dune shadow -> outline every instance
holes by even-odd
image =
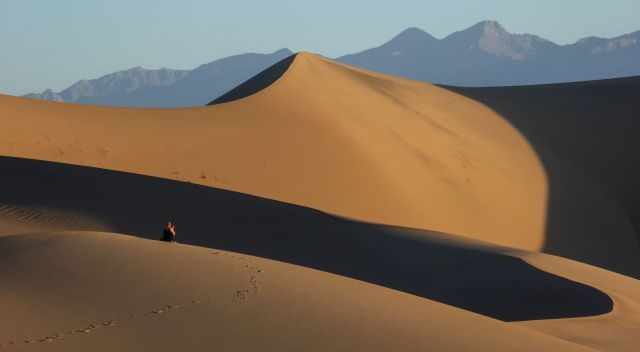
[[[510,123],[525,137],[536,152],[547,173],[548,191],[544,252],[575,259],[640,279],[640,249],[638,233],[640,225],[640,140],[637,136],[640,132],[640,77],[549,85],[485,88],[441,87],[477,101],[493,110]]]
[[[278,62],[249,79],[223,95],[208,103],[207,105],[215,105],[230,102],[248,97],[268,87],[277,81],[281,77],[282,77],[292,64],[296,56],[296,53]]]
[[[0,203],[24,207],[51,208],[78,211],[106,220],[111,226],[110,230],[155,239],[160,238],[162,226],[170,218],[177,223],[179,242],[239,252],[322,270],[413,294],[505,321],[579,317],[603,314],[612,311],[613,302],[606,294],[592,287],[542,271],[519,259],[485,248],[456,242],[449,236],[431,232],[350,221],[307,208],[234,192],[164,179],[101,169],[19,158],[0,157]],[[73,230],[106,230],[89,226]]]

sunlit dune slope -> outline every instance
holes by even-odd
[[[522,327],[511,325],[396,291],[313,270],[224,251],[144,240],[116,234],[71,233],[28,234],[0,237],[0,257],[4,259],[0,271],[0,310],[12,319],[0,319],[0,347],[15,351],[45,350],[50,351],[138,351],[142,350],[171,351],[176,349],[194,351],[216,350],[239,351],[255,350],[268,351],[294,350],[325,351],[386,351],[400,349],[407,351],[481,351],[540,351],[544,350],[587,351],[591,349]]]
[[[629,198],[620,196],[626,184],[612,176],[629,165],[630,152],[607,160],[605,152],[593,152],[596,168],[579,158],[579,143],[564,151],[553,122],[527,125],[545,111],[541,105],[558,121],[570,108],[543,98],[558,91],[540,87],[540,100],[516,99],[516,106],[502,101],[501,95],[463,97],[467,93],[359,70],[309,54],[300,54],[279,63],[206,107],[173,110],[101,108],[0,97],[0,290],[0,311],[16,319],[0,321],[0,345],[17,350],[201,350],[293,349],[352,350],[587,350],[634,351],[634,337],[640,329],[640,284],[635,279],[562,258],[534,252],[542,250],[636,276],[639,256]],[[177,221],[179,241],[202,248],[136,239],[116,232],[157,240],[163,223],[169,219]],[[576,142],[589,140],[575,127]],[[633,109],[632,94],[620,99]],[[112,233],[65,232],[61,230],[107,231]],[[609,170],[601,166],[614,159]],[[597,111],[607,110],[603,100]]]
[[[477,247],[450,243],[458,236],[351,221],[306,208],[233,192],[133,174],[31,160],[0,158],[0,163],[13,171],[11,175],[4,175],[0,193],[15,206],[7,207],[0,219],[8,232],[47,231],[72,227],[134,234],[152,239],[159,239],[162,220],[172,218],[178,223],[180,242],[250,254],[323,270],[407,292],[505,321],[518,321],[549,318],[583,317],[607,313],[612,310],[612,301],[605,293],[536,269],[519,260],[501,254],[495,250],[479,251]],[[545,295],[536,294],[540,287],[545,287]]]
[[[544,172],[534,152],[520,135],[496,114],[479,104],[433,86],[352,69],[310,54],[298,54],[281,78],[268,87],[244,99],[205,108],[167,110],[102,108],[43,102],[7,97],[0,99],[0,113],[3,119],[0,143],[0,153],[4,155],[88,165],[195,182],[307,206],[344,216],[376,222],[445,231],[524,248],[538,249],[544,242],[546,188]]]
[[[589,210],[560,221],[566,231],[549,233],[548,222],[550,192],[546,165],[526,139],[500,115],[485,105],[443,88],[356,69],[304,52],[277,65],[221,99],[221,104],[201,108],[164,110],[103,108],[43,102],[9,97],[0,97],[0,114],[6,121],[0,135],[0,154],[5,155],[100,167],[192,182],[306,206],[342,216],[371,222],[434,230],[461,235],[496,244],[531,250],[549,249],[549,243],[555,241],[551,252],[633,275],[638,273],[637,241],[626,216],[602,191],[600,183],[583,181],[580,172],[567,173],[566,183],[586,185],[581,193],[590,204]],[[592,224],[610,223],[610,236],[588,231],[580,238],[581,229],[590,229]],[[567,209],[575,209],[573,202],[563,203]]]
[[[606,350],[633,351],[633,333],[639,329],[640,284],[635,280],[564,259],[501,248],[451,235],[350,221],[302,207],[214,188],[133,174],[41,161],[2,157],[0,163],[5,168],[0,189],[4,202],[14,204],[1,208],[0,221],[5,236],[0,238],[0,280],[6,283],[0,290],[0,309],[16,319],[5,320],[3,343],[18,342],[21,347],[58,350],[85,350],[97,344],[100,348],[139,349],[151,346],[205,348],[213,337],[224,346],[243,349],[255,343],[276,350],[291,345],[308,347],[338,332],[330,326],[356,332],[332,340],[334,348],[388,348],[406,342],[409,349],[435,345],[441,350],[513,350],[513,342],[524,332],[499,325],[497,320],[516,321],[524,328],[544,333],[522,338],[534,340],[526,348],[573,349],[552,337]],[[52,233],[51,229],[78,228],[117,231],[158,239],[161,223],[171,216],[178,220],[179,241],[216,249],[211,250],[140,240],[118,234]],[[206,297],[208,304],[183,311],[169,308],[206,300],[191,296]],[[228,252],[239,252],[289,263],[268,267],[270,261]],[[173,334],[155,336],[175,324],[181,328]],[[377,321],[356,323],[370,314],[381,318]],[[249,300],[265,306],[245,306],[232,304]],[[389,323],[398,328],[376,337]],[[462,336],[452,327],[470,326]],[[340,286],[331,277],[355,284]],[[267,294],[264,287],[276,285],[277,290]],[[30,228],[41,232],[35,235],[23,234]],[[237,331],[253,339],[237,338]],[[276,279],[262,273],[277,273]],[[206,258],[227,258],[220,262]]]

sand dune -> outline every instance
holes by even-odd
[[[159,238],[158,223],[171,214],[182,221],[178,222],[181,242],[245,253],[319,269],[381,285],[452,305],[505,321],[516,321],[596,315],[611,312],[612,300],[599,290],[540,271],[520,260],[501,253],[501,249],[451,236],[425,231],[363,223],[334,217],[315,210],[232,192],[137,175],[31,160],[1,158],[1,163],[15,172],[11,178],[6,177],[0,190],[5,197],[23,201],[18,206],[23,209],[36,209],[35,198],[40,198],[39,208],[57,208],[61,214],[69,214],[59,218],[59,224],[51,220],[41,223],[36,219],[30,220],[35,230],[44,231],[48,228],[62,228],[76,210],[86,218],[95,219],[95,223],[77,224],[79,229],[97,229],[143,235],[151,239]],[[28,192],[15,186],[19,183],[32,185]],[[544,295],[536,295],[536,289],[541,286],[547,287]],[[65,194],[73,193],[76,197],[65,199]]]
[[[55,233],[51,234],[9,236],[0,239],[0,250],[3,257],[10,257],[14,268],[3,267],[0,276],[4,285],[0,303],[3,313],[16,317],[12,322],[3,319],[0,326],[0,343],[16,350],[87,350],[106,351],[115,349],[144,350],[254,350],[373,350],[386,351],[398,348],[411,351],[434,349],[445,351],[476,350],[477,346],[496,349],[587,351],[577,345],[409,295],[329,274],[230,252],[141,240],[132,237],[95,233]],[[445,337],[453,331],[457,331],[455,340]],[[125,288],[127,300],[118,299]]]
[[[529,144],[501,117],[479,104],[437,87],[365,72],[337,64],[309,54],[300,54],[276,83],[244,99],[205,108],[163,110],[98,108],[3,97],[0,102],[2,116],[22,116],[6,123],[0,148],[3,155],[87,165],[193,182],[311,207],[340,215],[374,222],[428,229],[471,236],[492,242],[529,249],[539,249],[544,242],[546,182],[543,168]]]
[[[622,256],[639,258],[638,231],[640,227],[640,209],[638,205],[640,185],[640,140],[636,137],[640,127],[638,120],[638,102],[640,98],[640,77],[554,85],[478,89],[446,87],[485,104],[516,126],[533,146],[545,166],[548,182],[547,233],[544,246],[546,252],[567,256],[638,277],[637,263],[629,265],[612,261],[612,257]],[[613,243],[626,242],[624,247],[611,247]]]
[[[354,69],[308,54],[299,54],[287,64],[277,66],[261,80],[274,83],[262,90],[241,87],[238,97],[257,92],[245,98],[205,108],[163,110],[103,108],[34,101],[8,97],[0,98],[0,112],[4,116],[21,116],[6,122],[0,142],[0,152],[4,155],[100,167],[193,182],[310,207],[343,216],[373,222],[454,233],[498,244],[529,250],[544,250],[628,274],[639,275],[638,245],[633,226],[615,197],[610,197],[601,183],[589,180],[590,174],[563,162],[548,161],[544,154],[540,157],[525,138],[501,115],[484,105],[443,88]],[[567,110],[561,105],[531,100],[532,104]]]
[[[32,216],[29,221],[34,228],[61,228],[72,221],[76,212],[84,219],[86,228],[101,228],[145,235],[157,239],[156,225],[164,211],[175,214],[185,222],[179,226],[182,241],[216,250],[140,240],[119,234],[61,233],[19,234],[0,237],[0,254],[4,261],[0,279],[10,284],[3,288],[0,309],[21,319],[6,321],[1,341],[40,349],[35,340],[43,340],[47,349],[86,349],[98,344],[104,349],[186,345],[195,349],[205,349],[204,336],[215,336],[234,349],[249,348],[248,339],[235,338],[229,331],[238,329],[273,349],[283,348],[283,341],[266,339],[284,328],[295,346],[307,346],[328,338],[307,333],[308,329],[337,334],[326,325],[356,329],[356,333],[334,341],[336,349],[358,349],[373,345],[383,351],[402,340],[420,350],[437,342],[442,350],[514,349],[513,341],[523,334],[533,341],[530,348],[570,350],[578,346],[560,344],[560,339],[586,347],[615,345],[638,327],[636,306],[640,300],[640,282],[565,259],[502,248],[451,235],[350,221],[297,206],[203,186],[119,172],[24,159],[1,158],[1,164],[14,172],[4,180],[1,192],[8,200],[21,198],[20,209],[52,209],[57,202],[59,215],[42,222]],[[385,318],[377,324],[393,324],[402,334],[388,333],[380,343],[379,331],[390,329],[385,325],[353,327],[366,314]],[[196,306],[182,315],[168,316],[169,322],[143,319],[158,317],[157,311],[175,312],[170,306],[190,307],[194,300],[207,301],[206,309]],[[274,285],[280,290],[266,297],[251,285],[259,271],[273,273],[277,278],[259,276],[260,287]],[[466,324],[473,333],[461,340],[441,338],[460,324]],[[185,326],[175,336],[159,339],[152,336],[175,322]],[[264,307],[235,312],[237,300],[259,300]],[[342,278],[352,286],[337,288],[329,272],[380,286],[367,285]],[[511,334],[510,325],[498,321],[512,321],[533,332],[519,330]],[[282,312],[286,300],[299,303],[293,311]],[[304,330],[291,328],[291,321],[305,322]],[[228,267],[239,260],[236,269],[247,270],[245,277]],[[337,303],[327,290],[352,303]],[[267,267],[270,262],[253,256],[280,260],[280,264]],[[224,253],[225,263],[206,261]],[[609,324],[626,326],[602,333]],[[329,309],[333,313],[319,317],[317,312]],[[247,320],[261,322],[245,329]],[[212,334],[210,326],[226,326]],[[28,192],[16,184],[30,184]],[[161,199],[174,206],[164,209]],[[381,301],[367,303],[370,295]],[[292,277],[292,271],[309,278]],[[112,332],[110,322],[121,328]],[[216,227],[210,226],[214,213]],[[231,310],[221,317],[219,311]],[[142,339],[137,331],[145,331]]]
[[[86,349],[250,349],[413,350],[634,350],[632,338],[640,329],[640,282],[584,263],[589,263],[637,277],[640,263],[631,196],[621,197],[622,187],[611,191],[607,186],[630,164],[623,154],[606,171],[607,152],[590,158],[575,159],[581,146],[566,147],[561,143],[571,128],[558,132],[548,120],[545,125],[556,139],[548,144],[538,124],[534,133],[520,122],[538,116],[524,113],[525,98],[519,99],[516,112],[500,108],[501,95],[439,87],[355,69],[304,53],[284,61],[204,108],[162,110],[104,108],[0,97],[0,253],[0,281],[10,283],[0,290],[0,309],[18,318],[1,326],[0,345],[13,348],[65,350]],[[142,240],[114,233],[119,232],[155,240],[165,220],[176,220],[180,242],[212,249]],[[550,104],[557,88],[547,87],[530,104],[545,105],[557,121],[574,104]],[[541,251],[579,260],[583,263],[545,254]],[[158,332],[176,328],[175,336]]]

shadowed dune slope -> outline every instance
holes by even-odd
[[[268,87],[283,76],[295,59],[296,55],[294,54],[280,61],[251,78],[245,82],[219,97],[206,105],[214,105],[229,102],[247,97],[256,93]]]
[[[554,85],[493,88],[466,88],[450,87],[446,88],[481,102],[498,113],[515,126],[531,143],[543,162],[548,176],[549,197],[547,213],[547,235],[544,247],[546,252],[568,256],[638,277],[637,267],[611,266],[611,258],[622,255],[640,257],[640,248],[638,244],[640,223],[640,140],[637,136],[640,132],[640,77]],[[627,244],[624,248],[615,246],[622,237]],[[591,250],[574,245],[581,242],[589,244]]]
[[[142,350],[235,351],[259,350],[266,351],[298,350],[319,351],[387,351],[400,348],[407,351],[475,351],[479,348],[494,351],[538,351],[542,350],[587,351],[591,349],[517,326],[507,324],[413,296],[325,273],[263,259],[218,250],[148,241],[121,235],[71,232],[46,234],[27,234],[0,238],[0,279],[3,283],[0,293],[0,310],[13,319],[0,319],[0,346],[13,351],[138,351]],[[455,331],[456,338],[444,338]]]
[[[510,350],[521,331],[512,332],[491,319],[520,322],[521,327],[542,332],[528,348],[575,348],[555,341],[551,336],[583,345],[621,351],[629,351],[629,336],[639,329],[640,282],[586,265],[551,256],[515,251],[445,234],[357,222],[336,217],[307,208],[215,188],[140,175],[41,161],[2,157],[0,191],[3,197],[0,215],[0,268],[0,280],[7,283],[0,292],[0,309],[20,318],[1,328],[4,344],[12,341],[39,340],[72,330],[55,349],[67,350],[98,343],[113,347],[114,339],[126,339],[121,348],[130,348],[134,342],[156,344],[153,332],[175,322],[183,326],[169,343],[196,344],[188,336],[211,336],[211,330],[202,326],[225,326],[214,333],[222,336],[240,326],[272,349],[283,348],[274,331],[264,332],[267,316],[276,330],[287,326],[288,343],[307,347],[321,335],[308,334],[315,329],[333,336],[337,331],[325,327],[329,325],[352,329],[364,312],[385,318],[374,324],[361,324],[349,338],[332,339],[336,346],[360,346],[378,340],[383,350],[400,341],[399,331],[410,346],[434,345],[434,340],[454,324],[469,324],[475,332],[462,339],[437,339],[443,350],[472,349]],[[180,242],[217,249],[213,251],[112,235],[49,233],[70,228],[133,233],[150,239],[159,238],[162,221],[171,216],[177,221]],[[390,288],[396,291],[360,283],[343,286],[329,272]],[[181,316],[166,306],[192,307],[193,300],[208,302],[204,311],[195,306]],[[157,315],[158,308],[172,314],[168,321],[143,320]],[[388,323],[398,325],[382,339],[374,336]],[[238,346],[251,339],[226,338],[228,346]],[[272,264],[267,260],[231,253],[238,252],[289,263]],[[102,327],[111,322],[126,326],[113,332]],[[306,329],[292,328],[286,321],[304,321]],[[260,303],[236,311],[238,302]],[[102,334],[87,340],[82,329]],[[287,299],[298,303],[293,307],[281,307]],[[263,296],[267,286],[278,288]],[[460,313],[455,307],[479,314]],[[10,235],[17,231],[37,235]],[[223,254],[221,261],[207,259]],[[144,337],[131,333],[144,330]],[[276,274],[271,279],[261,272]],[[428,319],[428,324],[413,319]],[[317,272],[299,266],[323,270]]]
[[[0,213],[3,231],[42,231],[48,229],[65,229],[104,230],[135,234],[152,239],[159,238],[163,219],[171,218],[178,223],[180,242],[246,253],[319,269],[367,281],[452,305],[505,321],[576,317],[609,313],[614,303],[607,295],[596,289],[538,270],[519,259],[502,254],[496,249],[453,241],[454,237],[429,232],[362,223],[341,219],[310,209],[233,192],[161,179],[97,169],[22,159],[0,158],[0,164],[4,170],[0,187],[6,209],[55,209],[50,218],[40,219],[28,213],[20,216],[19,211]],[[80,223],[87,218],[95,218],[95,223]],[[53,214],[63,214],[55,219]]]
[[[545,168],[527,140],[502,117],[485,105],[439,87],[356,69],[302,52],[228,94],[221,104],[203,108],[162,110],[104,108],[34,101],[10,97],[0,97],[0,115],[5,120],[0,140],[0,154],[106,168],[198,183],[309,207],[351,218],[372,222],[453,233],[497,244],[537,251],[550,243],[556,243],[551,252],[633,275],[638,273],[637,241],[625,214],[601,192],[599,183],[584,183],[579,173],[574,183],[587,185],[582,193],[589,202],[589,212],[573,212],[584,217],[551,218],[567,231],[547,231],[548,187]],[[601,227],[610,224],[608,236],[588,230]],[[568,209],[574,209],[574,203],[562,203]]]
[[[132,109],[104,108],[35,101],[6,97],[0,99],[0,114],[7,119],[0,141],[0,153],[4,155],[85,165],[189,181],[310,207],[348,217],[374,222],[435,230],[471,236],[492,242],[535,250],[544,243],[545,187],[544,173],[534,152],[510,125],[481,105],[436,87],[353,69],[310,54],[297,54],[283,75],[266,88],[243,99],[208,107],[188,109]]]
[[[105,108],[0,97],[0,281],[0,309],[20,318],[14,325],[6,320],[0,328],[3,345],[23,339],[19,348],[34,349],[33,340],[48,342],[52,350],[88,349],[93,343],[104,349],[212,348],[206,337],[219,341],[221,349],[239,350],[259,346],[271,350],[301,349],[333,343],[333,350],[391,350],[406,342],[406,349],[467,350],[568,350],[591,349],[632,351],[640,324],[640,282],[602,269],[534,251],[545,250],[629,274],[638,273],[637,239],[624,204],[599,179],[553,152],[541,155],[535,139],[532,146],[490,103],[467,98],[448,89],[359,70],[303,52],[272,67],[208,107],[174,110]],[[106,231],[157,239],[165,220],[177,221],[179,241],[217,250],[154,242],[117,235],[52,231],[73,230]],[[180,326],[174,336],[160,336],[169,327]],[[560,184],[559,194],[578,196],[575,202],[553,194]],[[565,207],[559,214],[572,215],[559,218],[552,208]]]

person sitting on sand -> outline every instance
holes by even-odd
[[[176,228],[174,223],[170,221],[166,224],[166,225],[163,231],[163,235],[162,240],[165,241],[170,242],[174,242],[176,239]]]

